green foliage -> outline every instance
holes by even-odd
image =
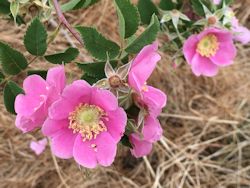
[[[45,79],[46,79],[47,75],[47,71],[45,70],[28,70],[27,72],[28,76],[36,74],[34,75],[38,75]]]
[[[161,0],[159,5],[159,9],[160,8],[163,10],[169,10],[178,9],[180,8],[182,4],[182,0],[177,0],[177,2],[176,2],[172,0]],[[194,1],[198,1],[200,0],[196,0]]]
[[[76,27],[76,28],[80,33],[83,40],[85,44],[85,48],[97,59],[99,60],[106,61],[107,59],[107,53],[109,57],[111,59],[112,59],[116,57],[119,53],[120,48],[119,47],[116,43],[107,39],[102,35],[94,28],[88,27],[84,27],[78,26],[80,27]]]
[[[7,44],[0,42],[0,63],[2,64],[2,68],[4,73],[12,75],[16,75],[17,74],[23,70],[28,66],[27,61],[23,55],[19,52],[7,45]]]
[[[141,35],[129,44],[125,51],[129,53],[134,54],[138,53],[144,46],[151,43],[156,39],[157,35],[158,32],[160,28],[159,21],[156,15],[152,15],[152,16],[150,24]]]
[[[36,56],[40,56],[44,55],[47,49],[47,33],[43,25],[38,18],[35,18],[32,22],[28,28],[24,37],[24,44],[28,52]]]
[[[96,62],[92,63],[77,63],[78,67],[85,72],[81,79],[86,80],[88,83],[93,84],[100,80],[100,79],[105,78],[105,74],[104,70],[105,64],[107,62]],[[114,68],[117,62],[116,61],[111,61],[110,63]]]
[[[76,48],[69,47],[66,51],[50,55],[45,56],[45,59],[51,63],[56,64],[65,64],[69,63],[75,59],[79,54],[79,50]]]
[[[159,13],[157,8],[154,3],[150,0],[139,0],[138,4],[138,8],[140,15],[141,21],[143,24],[147,24],[147,26],[150,22],[152,15],[154,14],[158,15]]]
[[[124,135],[121,139],[120,143],[124,146],[128,147],[132,149],[133,147],[130,141],[128,136],[126,135]]]
[[[11,81],[9,81],[6,85],[4,89],[3,95],[4,99],[4,103],[7,110],[9,112],[13,114],[17,114],[16,113],[14,109],[14,105],[16,96],[21,93],[23,93],[22,87],[21,89],[15,82]]]
[[[0,71],[0,84],[2,82],[5,77],[3,73]]]
[[[105,62],[99,62],[95,63],[79,63],[77,64],[80,69],[84,71],[84,74],[81,79],[83,79],[89,83],[92,84],[96,83],[99,80],[105,77],[104,69],[105,65]]]
[[[122,38],[127,38],[131,36],[137,31],[139,24],[140,20],[139,13],[136,6],[133,5],[130,1],[131,0],[115,0],[117,10],[119,21],[120,30],[120,34]]]
[[[0,14],[9,14],[10,12],[10,2],[9,4],[8,0],[0,0]]]
[[[72,0],[66,3],[61,6],[62,11],[64,12],[72,10],[78,10],[76,9],[86,8],[98,2],[100,0]]]

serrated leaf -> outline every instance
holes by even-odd
[[[13,49],[9,46],[8,45],[1,42],[0,43],[0,62],[2,65],[3,72],[7,74],[14,75],[18,74],[18,73],[27,68],[28,64],[27,65],[27,61],[25,58],[21,53],[14,49]]]
[[[79,50],[75,48],[70,47],[63,52],[58,53],[50,55],[45,56],[45,59],[51,63],[56,64],[66,64],[74,60],[79,54]]]
[[[14,109],[14,105],[16,96],[21,93],[23,93],[22,87],[21,89],[15,82],[11,81],[9,81],[6,85],[3,92],[4,102],[6,108],[8,112],[13,113],[11,114],[16,114],[15,110]]]
[[[134,34],[137,30],[139,25],[140,20],[139,13],[137,7],[133,5],[130,1],[131,0],[115,0],[116,6],[116,7],[118,11],[119,20],[123,20],[125,22],[119,25],[123,27],[119,29],[124,31],[120,32],[123,34],[122,38],[127,38]],[[123,19],[120,18],[123,17]],[[125,28],[124,26],[125,24]]]
[[[31,75],[35,75],[33,74],[41,76],[42,78],[46,79],[47,75],[47,71],[45,70],[28,70],[27,72],[28,76]]]
[[[160,28],[158,19],[156,15],[152,15],[152,16],[150,24],[141,35],[128,45],[125,51],[132,54],[138,53],[144,46],[149,44],[155,41],[158,32]]]
[[[85,44],[86,49],[93,55],[96,59],[106,61],[107,59],[107,53],[109,57],[111,59],[112,59],[116,57],[119,53],[120,48],[119,47],[116,43],[112,41],[107,39],[102,35],[94,28],[88,27],[83,27],[79,26],[81,27],[76,27],[76,28],[80,33],[83,40]]]
[[[10,12],[10,2],[9,4],[8,0],[0,0],[0,14],[9,14]]]
[[[86,8],[98,2],[100,0],[72,0],[62,5],[61,6],[62,11],[65,12],[72,10],[76,10],[82,8]]]
[[[28,28],[24,37],[24,44],[26,48],[29,53],[36,56],[40,56],[44,55],[47,49],[47,33],[45,28],[38,18],[35,18],[32,22]]]
[[[157,8],[154,3],[150,0],[139,0],[138,4],[137,6],[140,14],[141,22],[144,24],[149,24],[152,16],[154,14],[158,15],[159,13]]]

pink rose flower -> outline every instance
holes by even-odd
[[[132,143],[133,149],[131,149],[131,153],[136,157],[140,157],[149,154],[152,148],[152,144],[158,140],[162,134],[162,130],[159,122],[157,116],[161,113],[162,109],[166,104],[167,97],[165,93],[158,89],[147,85],[146,84],[147,79],[149,78],[156,66],[158,61],[162,58],[160,56],[157,52],[158,46],[156,42],[152,44],[145,46],[136,57],[132,62],[131,69],[128,75],[128,79],[129,85],[133,88],[135,96],[134,99],[137,105],[141,108],[146,108],[147,114],[144,120],[144,124],[142,130],[142,135],[136,133],[132,133],[129,137],[130,142]]]
[[[207,28],[199,34],[191,35],[185,42],[183,48],[183,52],[188,64],[191,65],[192,70],[195,75],[198,76],[202,75],[211,77],[217,75],[219,67],[224,67],[232,64],[234,59],[236,55],[236,49],[233,42],[233,38],[232,34],[228,31],[220,29],[214,28]]]
[[[15,110],[17,114],[16,121],[15,123],[17,128],[18,128],[24,133],[34,130],[34,129],[42,126],[47,117],[49,107],[54,101],[58,99],[62,91],[65,86],[65,75],[63,66],[59,66],[49,70],[47,76],[46,81],[41,77],[37,75],[33,75],[29,76],[24,80],[23,87],[25,94],[20,94],[16,97],[15,102]]]
[[[234,40],[241,42],[243,44],[248,44],[250,41],[250,30],[247,28],[240,25],[238,19],[235,17],[233,17],[232,20],[231,25],[232,23],[232,30],[234,34]]]
[[[131,154],[137,158],[142,157],[149,154],[151,152],[153,143],[159,140],[162,135],[163,130],[162,129],[158,119],[154,118],[150,116],[146,116],[144,126],[142,130],[142,135],[136,134],[137,133],[132,133],[129,137],[129,139],[133,146],[133,149],[131,149]]]
[[[34,151],[36,155],[40,155],[45,149],[47,144],[47,140],[48,139],[44,138],[40,140],[36,142],[37,141],[31,141],[30,146],[31,150],[32,150]]]
[[[137,102],[138,102],[140,106],[145,108],[149,111],[151,115],[156,116],[154,117],[158,116],[162,109],[166,104],[166,94],[164,93],[160,90],[156,88],[146,85],[146,81],[150,76],[155,68],[157,63],[161,58],[159,54],[157,53],[158,47],[158,45],[156,41],[154,44],[148,45],[143,48],[132,62],[131,68],[129,73],[128,76],[128,81],[129,85],[133,88],[136,93],[137,97]]]
[[[117,145],[124,133],[127,120],[126,114],[124,110],[118,106],[117,98],[109,91],[90,86],[88,83],[82,80],[78,80],[69,85],[64,89],[60,98],[55,102],[52,105],[49,109],[49,117],[42,128],[43,134],[51,138],[51,148],[53,153],[58,157],[65,159],[74,157],[75,161],[82,166],[89,168],[94,168],[99,164],[103,166],[108,166],[113,163],[116,153]]]

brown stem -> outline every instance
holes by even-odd
[[[71,26],[66,19],[61,10],[60,6],[58,2],[58,0],[53,0],[54,6],[55,9],[57,14],[58,18],[60,21],[69,31],[78,41],[82,46],[83,44],[83,42],[78,32],[73,28]]]

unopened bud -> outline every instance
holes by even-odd
[[[115,75],[113,77],[112,75],[109,79],[109,83],[112,88],[117,88],[122,85],[122,81],[119,76]]]

